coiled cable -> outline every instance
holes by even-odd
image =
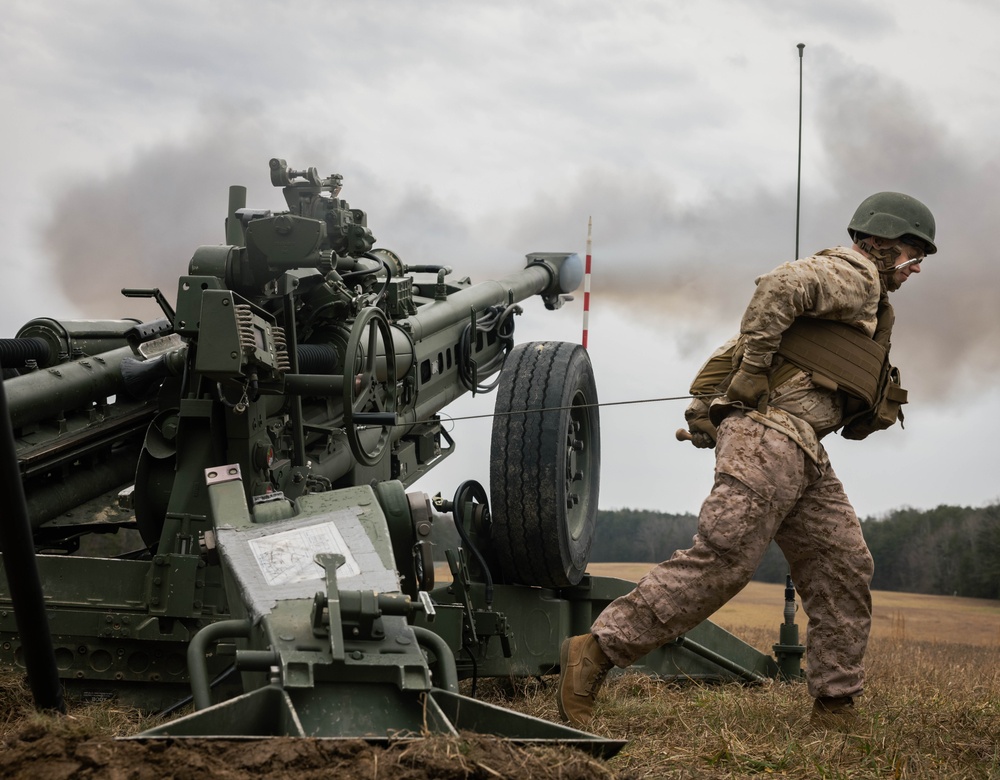
[[[513,304],[505,306],[491,306],[476,319],[474,334],[471,321],[464,329],[457,345],[457,367],[460,380],[465,389],[473,393],[486,393],[495,389],[500,379],[500,372],[514,343],[514,324],[513,315],[523,312],[519,306]],[[487,341],[493,334],[500,345],[500,350],[491,358],[482,363],[476,363],[473,357],[473,351],[481,333]],[[498,374],[489,384],[479,382],[479,377],[491,375]]]

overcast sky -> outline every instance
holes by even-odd
[[[475,282],[510,273],[533,251],[584,251],[588,216],[594,218],[590,349],[602,402],[683,396],[698,365],[717,343],[735,331],[756,276],[795,256],[799,72],[798,42],[805,43],[800,255],[848,241],[845,227],[860,200],[879,190],[902,190],[924,201],[937,217],[939,251],[893,300],[897,313],[893,354],[910,394],[905,425],[858,443],[829,437],[830,457],[862,517],[905,506],[980,505],[1000,499],[997,473],[1000,407],[1000,263],[988,231],[1000,209],[1000,154],[997,150],[1000,6],[986,0],[789,2],[785,0],[416,2],[161,2],[14,0],[5,4],[0,31],[0,230],[5,278],[0,335],[11,336],[32,317],[152,317],[157,312],[118,295],[122,286],[161,286],[171,298],[196,246],[222,242],[228,184],[246,184],[251,207],[282,208],[280,193],[269,185],[267,159],[344,175],[343,198],[365,211],[378,242],[411,263],[445,262]],[[601,506],[696,512],[712,482],[712,454],[674,441],[685,401],[604,407]],[[424,478],[418,488],[450,495],[466,477],[488,482],[489,422],[456,421],[453,432],[461,453]],[[582,295],[557,313],[531,303],[517,324],[517,340],[580,340]],[[464,400],[450,409],[456,415],[492,412],[492,396]]]

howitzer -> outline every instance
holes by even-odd
[[[376,247],[364,213],[339,199],[341,180],[271,160],[271,181],[284,190],[287,212],[247,209],[245,188],[231,187],[224,245],[198,247],[178,285],[175,307],[156,289],[124,289],[126,296],[155,298],[164,314],[158,321],[63,322],[36,319],[0,345],[10,415],[20,478],[25,491],[59,675],[69,694],[92,698],[119,696],[149,708],[165,708],[191,688],[197,712],[149,732],[149,736],[282,734],[389,739],[394,735],[479,730],[523,740],[572,741],[606,755],[622,744],[507,711],[459,695],[459,679],[552,673],[562,637],[587,630],[596,614],[631,584],[586,575],[597,509],[600,443],[596,385],[588,355],[580,346],[561,342],[513,343],[518,303],[536,294],[556,309],[583,278],[580,259],[572,253],[530,253],[524,268],[491,282],[452,281],[450,267],[406,264],[392,251]],[[479,483],[464,482],[451,501],[405,490],[456,449],[438,414],[461,394],[497,391],[491,451],[490,499]],[[648,656],[641,667],[660,674],[749,680],[791,672],[707,622],[677,643]],[[124,528],[139,532],[139,550],[112,558],[75,554],[81,538]],[[21,635],[0,591],[0,663],[24,667]],[[433,546],[443,549],[452,581],[435,584]]]

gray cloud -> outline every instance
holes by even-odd
[[[8,299],[0,314],[8,335],[29,316],[157,316],[117,293],[122,286],[161,286],[170,298],[195,246],[222,242],[227,185],[246,184],[251,207],[283,208],[265,170],[271,156],[345,176],[344,198],[367,212],[374,235],[410,263],[444,262],[476,281],[511,272],[531,250],[583,250],[588,216],[594,216],[594,301],[590,345],[605,401],[681,392],[701,357],[736,328],[756,275],[794,257],[798,41],[806,42],[801,254],[847,240],[845,225],[860,199],[879,189],[904,189],[924,199],[938,215],[941,250],[895,299],[899,321],[894,349],[914,404],[905,432],[892,431],[834,458],[861,511],[992,498],[989,458],[970,449],[968,462],[940,456],[996,436],[965,402],[969,392],[997,385],[997,275],[986,236],[997,201],[996,105],[982,89],[999,75],[989,40],[1000,10],[979,0],[924,4],[854,0],[821,4],[761,1],[686,3],[660,0],[481,3],[429,0],[259,2],[175,0],[168,4],[51,0],[10,5],[0,29],[0,100],[7,110],[0,128],[7,185],[0,196]],[[711,456],[657,443],[680,423],[682,403],[606,410],[604,504],[697,509]],[[578,338],[580,298],[557,313],[526,310],[517,338]],[[902,471],[934,465],[927,479],[887,481],[882,467],[891,457]],[[481,452],[482,472],[468,473],[475,456],[449,460],[432,478],[456,464],[455,480],[488,475],[488,457]],[[636,467],[636,454],[651,447],[650,470]]]
[[[823,89],[834,98],[823,106],[818,115],[834,192],[842,193],[838,204],[845,209],[854,201],[879,189],[903,191],[922,199],[936,215],[938,252],[923,264],[921,273],[893,297],[899,328],[895,341],[898,362],[920,378],[912,384],[939,397],[947,393],[968,393],[984,382],[993,383],[1000,368],[1000,358],[995,347],[1000,334],[997,292],[1000,287],[1000,266],[993,258],[989,229],[1000,206],[1000,159],[994,154],[984,159],[977,151],[964,149],[946,123],[929,118],[927,96],[905,84],[859,68],[846,71],[830,79]]]
[[[1000,288],[1000,265],[993,257],[988,227],[1000,204],[999,160],[964,150],[943,122],[931,118],[923,97],[900,82],[851,64],[828,62],[835,74],[820,84],[821,103],[812,126],[824,151],[824,183],[805,182],[800,255],[849,240],[845,228],[858,203],[876,190],[904,191],[924,201],[937,216],[939,250],[892,300],[898,314],[893,360],[904,368],[905,384],[920,397],[946,401],[996,381],[1000,368],[1000,354],[994,349],[1000,334],[997,293]],[[702,334],[737,324],[755,276],[793,257],[795,192],[789,187],[734,194],[715,191],[696,206],[673,197],[669,183],[651,175],[607,168],[590,170],[567,191],[538,200],[525,212],[519,227],[531,238],[579,232],[585,214],[594,214],[596,237],[593,302],[628,307],[637,320],[666,324],[661,337],[672,338],[686,351],[704,346]]]
[[[265,163],[272,155],[346,175],[344,197],[366,211],[379,243],[397,250],[407,262],[446,262],[478,278],[505,273],[526,251],[556,249],[582,250],[588,215],[595,223],[594,304],[627,308],[641,328],[677,343],[684,355],[696,355],[735,327],[757,275],[794,256],[794,191],[791,185],[764,182],[723,191],[717,175],[697,200],[681,197],[684,187],[641,163],[641,155],[628,153],[583,163],[571,179],[531,183],[496,181],[496,186],[510,192],[509,200],[477,212],[437,195],[433,168],[424,182],[396,181],[375,162],[337,169],[338,159],[351,159],[352,150],[321,136],[318,127],[291,134],[270,117],[266,103],[247,101],[203,109],[199,123],[180,140],[150,145],[102,176],[68,185],[42,231],[66,292],[92,316],[117,316],[123,308],[120,286],[161,286],[170,296],[196,245],[221,242],[228,184],[248,184],[251,206],[281,208],[280,195],[269,187]],[[1000,270],[988,251],[986,228],[1000,200],[996,156],[984,160],[961,147],[944,121],[932,118],[924,96],[899,81],[820,49],[816,57],[825,76],[815,89],[817,108],[807,114],[807,142],[822,147],[821,179],[804,182],[801,254],[848,240],[844,229],[857,203],[873,191],[896,188],[922,198],[937,215],[941,250],[894,300],[898,314],[896,358],[912,391],[942,399],[996,377],[1000,360],[993,346],[1000,332],[995,300]],[[732,161],[753,151],[730,148],[723,151]],[[628,58],[619,55],[616,74],[628,71]],[[555,75],[547,82],[555,99],[559,81]],[[689,116],[678,115],[675,123],[684,126]]]
[[[895,30],[897,25],[891,13],[886,9],[877,6],[864,0],[841,0],[837,3],[804,5],[795,3],[788,3],[781,0],[750,0],[749,6],[758,8],[762,16],[792,26],[817,26],[826,30],[834,29],[863,40]]]
[[[199,128],[181,142],[157,144],[134,156],[130,163],[94,179],[77,181],[65,187],[53,205],[50,218],[41,230],[45,246],[55,261],[56,280],[89,317],[115,317],[136,307],[120,296],[121,287],[158,287],[172,300],[179,276],[185,273],[194,249],[201,244],[223,244],[229,184],[261,183],[255,194],[266,194],[265,208],[284,207],[279,192],[270,193],[267,160],[288,153],[306,156],[311,142],[304,138],[289,147],[287,140],[276,150],[271,126],[260,117],[259,107],[228,104],[207,111]]]

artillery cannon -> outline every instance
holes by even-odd
[[[71,696],[121,699],[160,710],[192,691],[197,712],[146,733],[150,736],[282,734],[385,739],[401,734],[470,729],[525,740],[556,739],[608,754],[622,744],[484,704],[457,693],[461,678],[542,675],[556,669],[561,638],[586,630],[603,606],[629,589],[631,583],[586,575],[597,507],[601,447],[596,385],[588,356],[581,346],[559,342],[513,343],[519,302],[537,294],[554,310],[582,280],[582,263],[574,253],[529,253],[525,268],[490,282],[452,281],[446,266],[408,265],[392,251],[376,247],[365,214],[339,199],[342,177],[293,170],[277,158],[270,162],[272,184],[283,189],[287,212],[247,209],[245,188],[231,187],[224,245],[198,247],[178,285],[175,307],[156,289],[125,289],[125,296],[155,298],[164,316],[152,322],[33,320],[0,346],[19,477],[23,483],[59,677]],[[491,455],[492,511],[484,486],[464,482],[451,501],[405,490],[457,449],[438,414],[461,394],[497,392]],[[779,665],[708,622],[677,643],[646,657],[644,668],[668,676],[753,679],[780,674]],[[80,538],[122,529],[138,531],[141,549],[112,558],[78,554]],[[0,665],[25,666],[23,643],[7,590],[0,590]],[[435,583],[433,545],[445,548],[451,583]],[[449,543],[441,530],[453,521],[460,543]]]

